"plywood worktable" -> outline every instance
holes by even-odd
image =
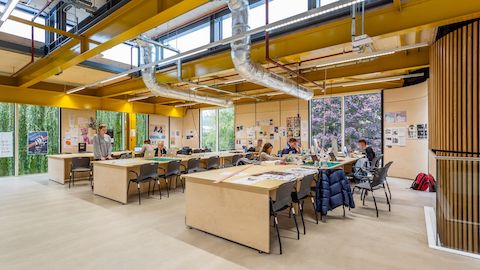
[[[48,173],[49,179],[58,183],[64,184],[69,182],[70,169],[71,165],[71,161],[73,158],[84,157],[88,157],[93,160],[95,154],[91,153],[74,153],[70,154],[63,154],[47,155],[48,161]],[[129,153],[132,151],[117,151],[112,153],[113,156],[118,156],[124,153]],[[80,172],[76,178],[88,177],[88,172],[81,176]]]
[[[270,210],[269,199],[271,195],[274,199],[277,188],[285,182],[280,180],[266,180],[250,185],[245,185],[234,183],[237,179],[251,175],[272,171],[283,172],[300,166],[294,165],[244,165],[251,167],[239,172],[245,166],[240,166],[212,171],[195,173],[184,175],[186,182],[186,225],[193,228],[248,246],[263,252],[270,253]],[[229,176],[232,177],[222,182],[215,182]]]

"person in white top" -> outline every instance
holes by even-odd
[[[266,143],[263,147],[261,152],[259,155],[258,160],[261,161],[270,161],[279,160],[283,160],[283,158],[274,156],[272,155],[273,145],[270,143]]]
[[[153,145],[152,145],[150,140],[148,139],[143,141],[145,142],[144,143],[142,147],[141,153],[143,154],[148,151],[152,152],[156,150],[155,149]]]
[[[111,137],[107,134],[106,135],[107,129],[107,125],[105,124],[100,124],[98,128],[98,134],[94,136],[93,140],[94,158],[96,160],[111,160],[112,158],[112,141]]]

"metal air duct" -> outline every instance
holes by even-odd
[[[186,92],[179,89],[176,89],[166,84],[158,82],[155,75],[155,67],[150,67],[143,69],[142,74],[143,80],[146,86],[151,92],[155,96],[159,96],[168,98],[179,99],[195,102],[209,104],[217,106],[226,107],[232,106],[232,101],[216,98],[204,96],[197,95],[196,93]],[[144,64],[148,64],[152,63],[152,57],[153,49],[154,45],[138,40],[137,42],[141,48],[143,53]]]
[[[250,55],[251,53],[251,40],[249,34],[245,37],[231,43],[231,52],[232,60],[236,70],[240,76],[250,82],[283,92],[285,93],[302,99],[309,100],[314,96],[313,91],[303,86],[299,85],[292,80],[269,71],[259,64],[252,62]],[[246,32],[249,30],[248,21],[248,13],[249,5],[248,0],[227,0],[229,8],[232,14],[232,37]]]

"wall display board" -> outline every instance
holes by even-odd
[[[417,134],[417,138],[420,139],[427,139],[428,137],[428,133],[427,124],[417,124],[416,126]]]
[[[402,127],[398,128],[386,128],[385,131],[385,145],[388,146],[405,146],[406,144],[406,128]]]
[[[63,109],[61,111],[61,130],[62,152],[78,152],[78,143],[87,143],[87,151],[93,151],[93,138],[96,133],[96,118],[95,111],[85,110]]]
[[[13,132],[0,132],[0,158],[11,157],[13,157],[14,149],[13,136]]]
[[[386,112],[384,116],[386,124],[387,123],[403,123],[407,122],[407,112],[405,111],[399,111],[397,112]]]
[[[28,134],[27,141],[28,145],[27,147],[29,156],[30,155],[46,155],[48,151],[48,132],[46,131],[29,131]]]
[[[301,118],[299,117],[287,117],[287,137],[290,138],[295,138],[300,141],[301,141]],[[308,123],[307,126],[308,128]]]
[[[158,141],[163,141],[166,146],[168,146],[170,141],[169,140],[169,118],[165,116],[155,115],[150,115],[149,118],[149,130],[148,137],[153,145],[157,145]]]

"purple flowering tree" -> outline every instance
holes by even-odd
[[[349,151],[357,150],[357,141],[362,138],[366,140],[373,147],[375,152],[381,152],[381,134],[382,136],[381,123],[382,119],[381,112],[381,94],[373,94],[354,95],[344,97],[345,123],[345,145]],[[342,140],[342,97],[331,97],[328,98],[313,100],[311,104],[312,139],[318,139],[324,148],[331,147],[332,138],[336,138],[340,147]]]

